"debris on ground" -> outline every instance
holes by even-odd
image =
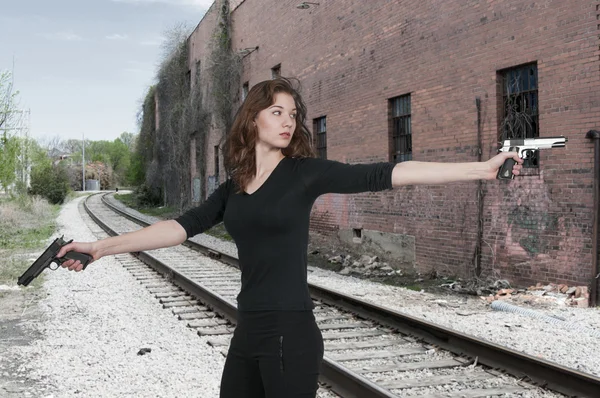
[[[534,286],[530,286],[525,289],[516,289],[508,288],[500,289],[493,293],[486,296],[481,296],[481,299],[490,303],[496,300],[509,300],[522,302],[530,304],[555,304],[569,306],[575,306],[581,308],[587,308],[589,304],[589,292],[587,286],[569,286],[565,284],[556,284],[552,283],[546,284],[538,283]]]

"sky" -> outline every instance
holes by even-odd
[[[155,76],[162,56],[165,33],[182,24],[194,29],[214,0],[0,0],[0,71],[13,71],[14,87],[18,92],[18,108],[30,111],[30,136],[41,140],[56,138],[67,139],[114,140],[124,132],[139,133],[136,117],[149,86],[155,83]]]

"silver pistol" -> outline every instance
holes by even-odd
[[[525,139],[516,139],[504,140],[499,152],[516,152],[521,159],[527,159],[532,157],[535,151],[542,149],[561,148],[565,147],[568,140],[565,136],[560,136],[558,137],[535,138]],[[504,163],[499,170],[497,175],[497,179],[513,179],[514,177],[512,170],[516,162],[513,158],[508,158]]]

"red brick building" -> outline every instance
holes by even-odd
[[[277,74],[300,79],[319,153],[327,158],[352,163],[405,160],[457,162],[487,160],[497,152],[497,144],[516,123],[505,120],[514,113],[525,119],[515,136],[540,137],[566,135],[568,147],[541,152],[525,175],[512,181],[469,182],[440,186],[413,186],[382,193],[322,196],[313,207],[312,228],[346,240],[375,246],[422,272],[434,269],[443,273],[471,276],[492,274],[517,282],[565,282],[571,284],[590,284],[593,264],[593,213],[594,143],[585,137],[587,131],[600,128],[600,0],[418,0],[320,1],[306,9],[297,8],[299,0],[239,0],[230,4],[233,48],[244,56],[240,92]],[[190,69],[207,67],[208,47],[218,16],[220,2],[211,8],[190,37]],[[224,132],[216,129],[210,132],[205,166],[208,175],[216,174],[215,148]],[[221,165],[220,180],[225,179]]]

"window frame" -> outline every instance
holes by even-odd
[[[389,158],[391,163],[399,163],[412,160],[413,156],[412,147],[412,101],[411,94],[409,93],[390,98],[388,102],[389,106]]]
[[[327,159],[327,123],[326,116],[323,116],[313,119],[313,132],[315,149],[315,153],[317,157],[323,159]]]
[[[271,73],[272,79],[275,79],[281,77],[281,63],[278,64],[271,68]]]
[[[219,152],[219,145],[215,145],[214,148],[214,173],[217,183],[221,182],[220,181],[220,171]]]
[[[499,142],[511,139],[539,138],[539,75],[537,61],[504,69],[497,72],[499,112],[498,129]],[[538,152],[534,151],[533,156],[524,160],[523,168],[539,168],[539,161]]]
[[[246,98],[249,92],[249,83],[247,80],[242,86],[242,93],[241,98],[243,102]]]

